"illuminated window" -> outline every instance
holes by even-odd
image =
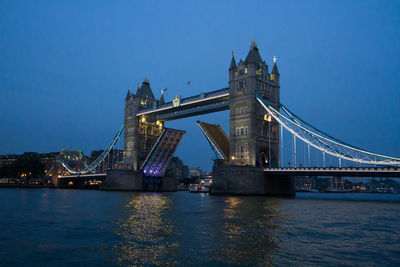
[[[248,71],[247,67],[245,67],[245,68],[245,72],[247,75]]]
[[[261,75],[261,68],[259,69],[257,69],[256,72],[257,75]]]

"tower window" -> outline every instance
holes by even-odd
[[[236,130],[236,135],[247,135],[248,133],[248,126],[240,126],[242,127],[237,127]]]

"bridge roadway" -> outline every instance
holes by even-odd
[[[265,168],[264,171],[265,174],[275,175],[282,176],[328,176],[351,177],[396,177],[400,178],[400,168],[394,167],[384,167],[386,168],[378,167],[363,167],[331,168],[325,168],[313,167],[307,168],[302,167],[298,168]]]
[[[185,98],[180,99],[179,105],[174,106],[172,101],[152,108],[144,109],[139,111],[136,116],[155,116],[156,120],[165,121],[178,119],[192,116],[205,114],[218,111],[227,110],[229,109],[229,88],[224,88],[218,90],[205,93]]]
[[[93,174],[86,174],[74,175],[58,176],[59,179],[66,179],[77,178],[81,178],[85,179],[85,178],[89,179],[98,178],[104,178],[108,175],[105,173],[95,173]]]

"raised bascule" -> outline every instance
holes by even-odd
[[[229,71],[229,87],[184,98],[177,96],[170,102],[165,102],[163,92],[160,99],[156,99],[146,78],[133,94],[128,90],[125,100],[125,118],[123,126],[103,154],[93,163],[82,170],[76,171],[64,165],[71,173],[82,176],[93,172],[100,163],[105,160],[124,129],[124,170],[113,170],[108,173],[103,185],[103,189],[176,191],[174,178],[165,176],[166,169],[185,131],[165,128],[165,122],[172,120],[225,110],[230,112],[230,131],[227,135],[220,126],[198,121],[197,124],[207,139],[217,157],[213,169],[213,184],[210,193],[217,194],[295,195],[294,177],[298,175],[400,177],[400,158],[391,157],[366,151],[347,144],[321,131],[307,123],[292,112],[280,102],[280,77],[275,56],[271,73],[266,62],[262,60],[256,43],[254,41],[246,58],[236,63],[233,53]],[[292,167],[282,167],[283,155],[283,130],[288,131],[292,136]],[[301,140],[308,151],[308,167],[296,167],[296,141]],[[311,166],[310,149],[322,154],[323,166]],[[338,166],[326,168],[327,157],[338,159]],[[357,167],[342,167],[344,161],[355,163]]]

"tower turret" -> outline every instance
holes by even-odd
[[[278,85],[279,83],[279,78],[280,76],[276,62],[277,59],[275,55],[274,57],[274,63],[271,75],[271,80],[275,81]]]
[[[233,80],[234,79],[237,68],[236,63],[234,56],[234,51],[232,51],[232,58],[229,70],[229,80]]]
[[[244,62],[247,71],[246,73],[251,76],[255,76],[257,68],[259,67],[262,62],[261,56],[260,56],[259,52],[258,47],[255,41],[253,41],[249,52]]]
[[[140,105],[142,108],[151,107],[153,106],[155,102],[155,98],[151,88],[150,85],[149,80],[146,78],[145,78],[140,87],[138,87],[136,95],[139,99],[140,97]]]
[[[125,100],[127,101],[131,98],[130,87],[129,85],[128,88],[127,94]]]

